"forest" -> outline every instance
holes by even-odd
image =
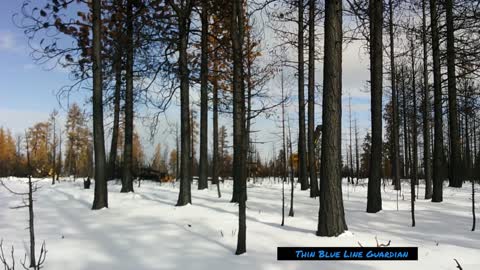
[[[22,0],[8,6],[11,11],[9,27],[20,33],[32,64],[48,72],[60,69],[68,84],[54,90],[50,98],[60,105],[48,109],[48,118],[22,129],[0,126],[0,228],[0,261],[6,269],[60,269],[73,264],[72,269],[219,269],[225,267],[263,269],[311,269],[325,266],[330,269],[478,269],[480,248],[476,219],[475,197],[480,179],[480,41],[480,0],[29,0]],[[278,262],[274,254],[280,246],[418,247],[418,262]],[[352,69],[367,75],[351,86]],[[18,90],[1,87],[0,92],[6,96]],[[24,99],[40,98],[25,94]]]

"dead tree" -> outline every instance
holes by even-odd
[[[472,227],[472,231],[475,231],[476,223],[475,205],[475,190],[474,181],[475,180],[471,179],[472,189],[472,216],[473,222]]]
[[[248,138],[246,133],[245,118],[245,88],[244,83],[243,50],[245,30],[244,26],[243,5],[241,0],[234,0],[232,3],[232,12],[231,35],[233,54],[233,97],[234,101],[233,106],[233,143],[234,147],[233,170],[234,183],[238,185],[239,221],[239,225],[236,254],[237,256],[246,252],[246,198],[247,194],[246,183],[246,165]]]
[[[33,169],[31,164],[30,151],[30,145],[29,140],[28,133],[25,134],[27,156],[28,178],[28,192],[18,192],[13,190],[7,186],[4,182],[0,180],[0,183],[6,190],[15,195],[22,196],[22,204],[11,208],[14,209],[28,208],[29,218],[29,225],[28,227],[29,231],[30,245],[29,268],[33,268],[35,270],[39,270],[43,264],[45,259],[46,254],[45,243],[42,244],[41,252],[37,262],[35,252],[35,238],[34,215],[34,202],[33,195],[38,189],[36,182],[32,182],[32,173]],[[8,265],[5,259],[2,247],[1,252],[1,257],[0,259],[3,263],[6,269]],[[25,258],[22,264],[26,270],[27,268],[25,266],[26,262]],[[14,262],[13,265],[11,269],[14,269]],[[36,145],[33,145],[33,148],[36,148]],[[12,254],[13,252],[13,247],[12,249]],[[12,260],[13,258],[13,253],[12,255]]]
[[[96,210],[104,208],[108,208],[108,193],[106,179],[106,163],[104,135],[103,102],[102,56],[101,52],[102,48],[101,39],[102,41],[101,18],[101,5],[100,1],[92,1],[92,10],[93,38],[92,42],[93,50],[93,95],[92,99],[94,148],[95,158],[95,184],[94,199],[92,207],[92,210]]]
[[[282,199],[282,219],[281,226],[284,226],[285,214],[285,184],[287,176],[287,166],[286,162],[287,158],[286,152],[285,131],[285,102],[282,102],[281,109],[282,107],[282,141],[283,153],[282,160],[283,158],[282,167]],[[284,74],[282,69],[281,78],[281,89],[282,99],[283,101],[285,97],[284,94]]]
[[[301,184],[301,190],[307,190],[309,187],[306,173],[307,169],[306,159],[305,128],[305,116],[304,81],[304,0],[298,0],[298,92],[299,114],[299,124],[298,153],[299,158],[298,175],[299,179],[298,180]]]
[[[425,199],[432,199],[432,169],[430,145],[430,120],[431,116],[430,109],[430,98],[428,80],[428,53],[427,44],[428,46],[427,37],[426,8],[426,0],[422,0],[422,34],[423,56],[423,99],[423,130],[424,152],[424,158],[425,190]]]
[[[342,75],[342,42],[343,38],[342,25],[342,0],[326,1],[325,16],[325,55],[323,83],[324,87],[323,95],[322,118],[322,139],[320,195],[320,202],[317,232],[317,236],[338,236],[348,229],[345,220],[342,193],[341,162],[341,103],[342,85],[341,81]]]
[[[370,64],[371,70],[370,74],[371,98],[372,139],[370,168],[370,172],[368,184],[367,209],[367,213],[376,213],[382,210],[381,187],[382,141],[382,103],[383,81],[383,0],[373,0],[369,1],[370,41]]]
[[[394,9],[394,0],[389,0],[389,26],[390,50],[390,68],[392,96],[393,122],[393,148],[394,146],[393,155],[392,167],[393,171],[393,180],[395,188],[397,191],[401,189],[400,180],[400,170],[399,155],[400,151],[399,144],[399,127],[398,104],[398,98],[396,79],[395,60],[394,25],[393,21]]]
[[[432,202],[443,202],[443,174],[444,158],[443,135],[443,123],[441,78],[440,55],[439,35],[438,24],[438,19],[437,0],[430,0],[430,8],[432,45],[434,85],[434,130],[433,171],[433,185]]]
[[[462,175],[460,145],[459,126],[457,112],[457,93],[455,63],[456,56],[455,53],[455,44],[453,14],[453,0],[447,0],[444,2],[446,13],[446,27],[447,53],[448,93],[449,123],[450,153],[449,176],[449,187],[462,187],[463,180]]]
[[[359,152],[358,135],[358,129],[357,120],[355,117],[355,149],[356,155],[355,153],[356,163],[356,174],[355,172],[356,177],[356,181],[355,185],[358,185],[358,182],[360,174],[359,169],[360,171],[360,159]]]
[[[133,12],[133,0],[128,0],[126,10],[126,69],[125,67],[126,75],[125,100],[125,118],[124,141],[123,164],[122,185],[121,192],[123,193],[134,192],[133,183],[133,139],[134,103],[133,69],[134,63],[134,32],[133,27],[134,23]]]
[[[315,17],[316,7],[315,0],[309,0],[309,16],[308,57],[308,135],[307,133],[308,141],[308,166],[310,181],[310,197],[314,198],[319,196],[319,191],[315,161],[318,157],[315,156],[314,136],[315,117],[315,113],[314,109],[315,105]],[[299,120],[303,122],[303,119]]]
[[[201,0],[201,65],[200,78],[201,82],[200,121],[200,147],[199,170],[198,190],[200,190],[208,188],[208,117],[208,13],[208,0]]]
[[[16,260],[14,256],[14,248],[12,245],[10,255],[10,259],[7,259],[7,257],[5,254],[3,247],[3,240],[0,240],[0,261],[3,265],[4,266],[4,270],[15,270],[15,262]],[[43,242],[41,248],[39,258],[34,267],[33,266],[34,270],[39,270],[42,268],[46,258],[46,255],[47,251],[45,246],[45,242]],[[23,261],[21,260],[20,259],[20,263],[25,270],[27,270],[33,267],[27,267],[26,264],[26,260],[27,254],[25,254]]]
[[[417,174],[418,170],[417,162],[418,164],[417,157],[417,114],[416,91],[415,70],[415,56],[414,37],[412,33],[411,38],[411,66],[412,78],[411,78],[413,98],[413,109],[412,122],[413,150],[412,167],[411,188],[411,207],[412,227],[415,227],[415,185],[418,180]]]
[[[290,205],[289,216],[292,217],[294,216],[294,210],[293,206],[294,198],[294,175],[293,154],[291,134],[290,124],[289,122],[291,121],[288,121],[288,133],[289,131],[288,140],[289,150],[290,176],[291,192]]]

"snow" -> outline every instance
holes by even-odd
[[[37,251],[44,240],[48,251],[44,269],[52,270],[123,269],[127,270],[140,269],[326,269],[456,269],[455,257],[465,269],[480,269],[480,232],[471,232],[471,188],[468,182],[462,189],[444,188],[444,203],[433,203],[423,199],[423,185],[419,192],[420,198],[416,203],[416,227],[411,228],[409,187],[408,183],[403,184],[404,194],[400,194],[397,212],[396,192],[388,186],[382,192],[384,210],[376,214],[366,214],[366,185],[364,181],[356,187],[344,183],[343,191],[348,231],[338,237],[317,237],[318,199],[309,199],[309,191],[300,191],[297,185],[294,201],[295,217],[288,217],[290,185],[285,185],[285,226],[281,227],[281,184],[276,184],[269,180],[249,185],[247,208],[247,253],[241,256],[235,256],[238,206],[229,202],[232,188],[231,183],[222,184],[222,198],[218,199],[216,186],[209,185],[209,191],[199,191],[192,185],[192,204],[184,207],[175,207],[178,194],[178,185],[142,181],[140,188],[136,187],[135,193],[120,194],[120,185],[113,182],[109,183],[109,208],[99,211],[90,210],[93,199],[93,189],[84,190],[82,181],[61,181],[52,187],[48,178],[38,182],[39,190],[35,195],[35,218]],[[276,250],[277,246],[360,246],[376,246],[375,236],[381,244],[391,240],[391,246],[419,246],[419,261],[276,261]],[[21,199],[0,187],[0,236],[4,241],[4,250],[14,244],[17,261],[28,249],[27,209],[14,210],[9,208],[21,204]],[[11,189],[26,190],[25,179],[8,178],[3,180]]]

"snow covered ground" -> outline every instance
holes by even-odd
[[[318,214],[318,199],[310,199],[308,191],[296,189],[294,201],[295,217],[288,217],[289,203],[289,186],[286,185],[286,215],[285,226],[281,228],[281,185],[265,181],[255,184],[249,184],[247,208],[247,253],[241,256],[235,256],[238,206],[229,202],[232,188],[229,182],[222,186],[222,198],[217,198],[216,186],[210,186],[209,190],[199,191],[192,185],[193,204],[185,207],[175,207],[178,193],[178,185],[144,182],[133,194],[119,194],[120,186],[113,183],[109,184],[109,209],[90,211],[94,190],[84,190],[82,181],[72,182],[61,182],[54,186],[50,186],[50,180],[39,181],[40,190],[35,194],[35,217],[37,250],[45,239],[48,251],[44,270],[107,269],[124,270],[145,269],[341,269],[457,269],[453,258],[457,259],[465,270],[480,270],[480,231],[472,232],[470,184],[461,189],[444,188],[444,202],[436,204],[421,199],[416,202],[416,228],[411,228],[409,193],[409,186],[404,184],[405,196],[400,195],[399,208],[397,212],[396,193],[388,187],[382,193],[384,210],[376,214],[366,214],[366,184],[355,187],[345,185],[343,189],[348,232],[338,237],[327,238],[315,236]],[[359,242],[364,246],[375,246],[376,235],[380,243],[391,241],[391,246],[419,246],[419,261],[402,262],[398,261],[276,261],[276,246],[359,246]],[[17,259],[22,258],[28,246],[27,209],[15,210],[9,208],[21,204],[21,199],[0,187],[0,236],[4,241],[4,249],[14,245]],[[23,179],[11,179],[3,179],[10,188],[17,190],[27,189]],[[423,198],[423,188],[419,189],[420,198]]]

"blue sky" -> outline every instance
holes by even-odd
[[[46,71],[46,67],[35,64],[30,55],[31,51],[22,30],[16,27],[12,21],[12,17],[15,13],[20,11],[22,1],[12,0],[2,0],[0,6],[0,125],[11,129],[13,133],[21,132],[35,123],[46,120],[50,112],[55,108],[59,109],[63,119],[66,111],[60,107],[56,95],[57,91],[63,86],[70,83],[67,71],[60,68]],[[362,92],[365,88],[365,82],[368,78],[368,57],[365,53],[361,43],[357,42],[352,44],[345,49],[343,57],[343,90],[344,96],[343,127],[348,128],[348,95],[352,96],[352,112],[359,120],[360,136],[363,140],[363,135],[369,126],[369,115],[370,101],[368,93]],[[280,142],[278,137],[279,125],[270,119],[259,118],[251,129],[261,130],[257,134],[257,140],[269,142],[258,147],[265,158],[271,155],[273,146],[279,150]],[[174,146],[174,136],[166,131],[166,125],[175,125],[179,117],[178,110],[174,104],[162,118],[160,123],[161,127],[153,143],[159,142],[165,145]],[[292,104],[288,109],[292,123],[298,119],[298,114],[296,96],[296,83],[287,90],[292,93]],[[148,129],[137,123],[147,155],[151,153],[154,148],[153,144],[147,140]],[[81,105],[85,103],[86,93],[77,93],[70,98],[70,102],[75,101]],[[322,82],[322,63],[318,62],[316,66],[316,82]],[[274,79],[268,86],[273,93],[280,93],[278,81]],[[223,117],[220,123],[226,125],[231,133],[230,121],[227,117]],[[321,106],[316,106],[316,117],[319,124],[321,117]],[[197,99],[198,93],[192,90],[192,99]],[[297,137],[294,125],[292,129],[294,138]],[[67,101],[61,101],[64,109],[67,105]],[[349,130],[343,129],[344,135]]]
[[[26,128],[37,121],[45,120],[49,113],[54,108],[59,108],[59,104],[55,94],[60,87],[68,83],[68,79],[66,71],[57,68],[53,70],[48,70],[44,67],[36,65],[30,56],[30,50],[22,29],[17,28],[14,24],[12,18],[15,13],[20,11],[22,1],[10,0],[2,0],[0,7],[0,117],[0,126],[4,126],[9,128],[14,132],[21,132]],[[75,98],[82,99],[81,96]]]

